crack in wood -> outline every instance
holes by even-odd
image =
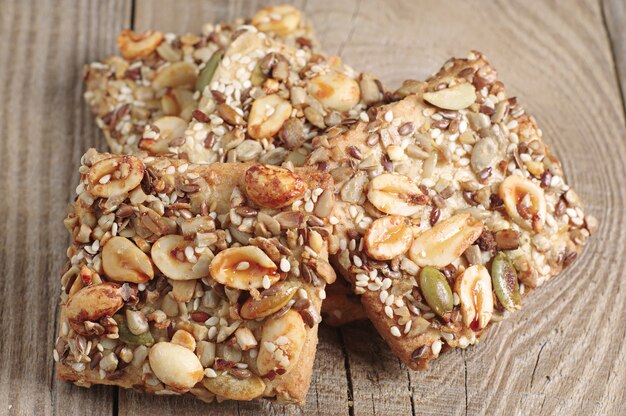
[[[465,415],[467,416],[468,414],[468,377],[467,366],[466,353],[463,349],[462,354],[462,355],[464,363],[464,381],[465,401]]]
[[[350,42],[356,27],[355,23],[357,18],[360,11],[361,4],[361,0],[357,0],[353,13],[351,17],[350,24],[351,26],[347,35],[344,41],[342,41],[338,49],[337,55],[341,56],[344,48],[348,42]]]
[[[605,0],[600,0],[600,13],[603,25],[605,35],[608,43],[611,56],[613,71],[615,75],[618,88],[620,93],[619,96],[623,111],[626,116],[626,106],[624,90],[621,80],[622,79],[618,65],[616,46],[614,40],[612,39],[610,30],[606,14],[607,13],[606,9],[607,5]]]
[[[347,384],[348,406],[349,415],[354,416],[354,402],[353,383],[351,373],[349,358],[343,335],[343,332],[341,328],[338,328],[337,331],[340,346],[344,360],[344,367],[346,374]]]
[[[545,346],[548,342],[549,341],[547,341],[543,343],[538,353],[536,361],[532,372],[531,379],[530,388],[532,389],[534,383],[534,379],[536,371],[540,358],[542,352]]]

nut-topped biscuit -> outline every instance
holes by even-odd
[[[248,400],[263,397],[302,404],[305,400],[314,358],[321,302],[325,297],[325,284],[335,281],[335,274],[327,259],[328,226],[315,212],[332,202],[332,177],[313,168],[288,169],[251,164],[194,165],[180,159],[104,154],[91,149],[83,157],[78,195],[65,222],[74,242],[67,252],[70,260],[62,278],[60,329],[54,352],[60,378],[82,385],[111,384],[166,395],[190,394],[208,402],[215,399]]]
[[[167,153],[167,143],[173,140],[181,139],[193,111],[197,108],[200,94],[195,92],[203,88],[207,73],[216,62],[217,52],[226,48],[237,35],[237,28],[245,23],[245,19],[237,19],[234,23],[205,24],[201,34],[177,35],[150,30],[140,35],[128,29],[121,32],[117,40],[120,54],[86,66],[84,78],[86,83],[85,99],[96,117],[97,124],[103,131],[111,152],[131,154],[137,152],[138,148],[157,154]],[[294,48],[318,48],[311,26],[303,14],[290,5],[268,7],[257,12],[251,22],[268,36]]]
[[[311,48],[295,47],[270,37],[253,26],[243,26],[237,30],[238,36],[226,49],[213,57],[215,65],[207,65],[203,71],[204,86],[198,108],[182,139],[169,146],[170,152],[196,163],[259,161],[266,164],[279,165],[287,163],[300,167],[311,149],[311,139],[329,126],[353,124],[364,108],[383,99],[383,93],[379,81],[369,74],[360,74],[343,64],[338,57],[328,57]]]
[[[487,326],[520,308],[524,296],[573,262],[590,234],[598,224],[595,218],[585,215],[577,194],[565,182],[561,165],[542,141],[542,132],[514,97],[509,97],[495,70],[479,52],[471,52],[467,59],[450,59],[440,71],[425,82],[407,81],[394,95],[395,102],[368,110],[360,122],[350,127],[336,127],[314,140],[315,148],[307,162],[331,174],[335,180],[337,201],[330,220],[334,226],[331,256],[344,276],[351,281],[370,318],[397,356],[413,369],[424,368],[444,350],[474,344]]]

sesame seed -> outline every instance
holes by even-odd
[[[289,261],[284,257],[280,260],[280,270],[286,273],[290,271],[291,269],[291,265]]]
[[[266,274],[263,278],[262,283],[264,289],[269,289],[271,285],[271,283],[269,278]]]
[[[441,351],[442,347],[442,342],[439,340],[435,340],[437,341],[434,341],[431,347],[432,349],[433,354],[436,356],[438,356]]]
[[[390,330],[391,334],[395,337],[400,337],[401,335],[401,333],[397,326],[392,326]]]
[[[384,117],[385,121],[389,123],[393,121],[393,112],[390,110],[389,110],[385,113]]]
[[[249,269],[250,265],[250,263],[246,261],[242,261],[237,264],[236,269],[237,271],[241,271]]]
[[[110,174],[106,174],[100,178],[98,182],[101,184],[106,184],[110,181],[111,177],[111,175]]]

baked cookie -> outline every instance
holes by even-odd
[[[309,386],[316,345],[321,302],[325,297],[325,284],[335,281],[335,274],[327,259],[327,223],[318,213],[333,202],[333,178],[313,168],[286,169],[256,164],[227,164],[195,165],[179,159],[97,153],[93,148],[83,156],[76,199],[65,222],[74,242],[68,250],[69,263],[62,277],[61,309],[59,333],[54,352],[60,378],[82,385],[109,384],[165,395],[189,394],[206,401],[227,399],[246,400],[263,397],[285,402],[303,404]]]
[[[508,95],[495,70],[481,53],[472,51],[466,59],[451,59],[426,82],[408,81],[394,94],[394,102],[371,109],[360,115],[361,121],[349,127],[336,127],[313,140],[315,148],[307,163],[331,174],[335,181],[337,201],[330,220],[334,227],[330,248],[331,258],[359,295],[369,318],[397,356],[413,369],[421,369],[447,348],[464,348],[476,342],[487,326],[521,307],[522,299],[531,291],[572,263],[598,221],[586,215],[575,191],[566,184],[561,165],[542,140],[542,132],[516,99]]]
[[[224,50],[237,35],[237,28],[246,23],[244,19],[237,19],[234,23],[205,24],[201,34],[176,35],[154,31],[139,34],[127,29],[121,32],[117,40],[120,56],[112,56],[101,62],[95,62],[86,66],[84,70],[84,78],[86,85],[85,99],[96,118],[96,122],[103,132],[111,153],[134,154],[140,146],[140,140],[147,126],[154,125],[159,130],[163,139],[169,141],[181,137],[191,117],[192,111],[197,108],[200,93],[196,93],[196,87],[203,81],[198,77],[204,67],[213,65],[211,59],[217,51]],[[295,48],[319,48],[310,24],[300,12],[291,6],[270,6],[259,11],[250,22],[269,36]],[[156,153],[164,153],[168,146],[151,149],[149,139],[141,147]]]

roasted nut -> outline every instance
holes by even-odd
[[[191,351],[195,351],[196,347],[196,342],[193,336],[188,331],[180,329],[176,331],[172,337],[171,342],[172,343],[182,346]]]
[[[258,11],[253,17],[251,22],[259,30],[263,32],[270,32],[280,36],[285,36],[292,32],[297,28],[301,18],[301,13],[291,5],[282,4],[282,5],[268,6]]]
[[[460,275],[456,278],[455,291],[460,299],[461,311],[463,322],[465,326],[474,330],[478,330],[484,328],[491,319],[493,312],[493,299],[491,281],[490,276],[486,268],[482,265],[476,265],[468,268]]]
[[[169,387],[181,392],[187,391],[204,378],[203,368],[197,356],[187,348],[170,342],[159,342],[152,347],[149,352],[149,361],[150,367],[158,379]]]
[[[495,139],[489,136],[481,139],[473,146],[470,160],[473,171],[478,174],[485,169],[492,167],[498,159],[498,145]]]
[[[247,169],[244,180],[245,188],[248,197],[255,203],[262,207],[275,208],[280,208],[291,204],[302,197],[307,189],[307,185],[302,178],[286,169],[277,167],[257,164]]]
[[[451,110],[460,110],[468,107],[475,102],[476,98],[475,88],[471,83],[462,83],[448,88],[433,92],[428,92],[423,94],[423,99],[434,106],[444,109]]]
[[[512,311],[521,308],[521,299],[519,291],[519,285],[517,275],[512,263],[506,254],[501,252],[494,259],[492,263],[491,274],[494,290],[499,301],[507,310]]]
[[[429,198],[421,192],[418,186],[407,177],[403,175],[388,173],[383,173],[370,181],[367,197],[370,202],[378,209],[384,213],[408,217],[416,214]]]
[[[134,335],[141,335],[149,330],[149,325],[146,317],[143,312],[139,311],[134,311],[130,309],[126,309],[125,318],[126,324],[130,332]]]
[[[300,119],[296,118],[289,118],[283,125],[280,131],[279,136],[285,147],[290,150],[296,149],[302,146],[306,140],[306,135],[303,123]]]
[[[440,271],[433,267],[427,266],[421,270],[419,278],[419,285],[423,296],[427,303],[434,312],[441,317],[445,317],[452,311],[454,304],[452,291],[444,275]]]
[[[209,85],[213,77],[218,66],[222,59],[223,55],[223,51],[215,51],[206,63],[202,69],[196,81],[195,89],[201,93],[203,93],[205,87]]]
[[[238,345],[242,351],[246,351],[256,347],[258,343],[252,332],[249,328],[245,327],[239,327],[235,332],[235,336]]]
[[[158,128],[158,135],[154,138],[150,136],[145,136],[141,138],[138,145],[140,149],[148,151],[151,155],[161,155],[169,152],[168,147],[170,143],[173,139],[184,137],[185,131],[188,124],[184,119],[174,116],[164,116],[155,120],[152,124]]]
[[[342,112],[348,111],[358,104],[360,97],[360,91],[359,84],[354,80],[341,73],[333,72],[312,78],[308,87],[309,93],[315,98],[327,109],[336,110]]]
[[[126,59],[131,60],[148,56],[160,45],[164,37],[161,32],[156,32],[148,31],[142,34],[138,34],[130,30],[123,30],[117,38],[117,44],[122,56]]]
[[[80,335],[87,336],[94,334],[85,327],[85,322],[96,322],[105,317],[112,317],[124,304],[124,302],[119,285],[114,283],[104,283],[85,287],[81,289],[69,298],[65,306],[65,314],[72,329]]]
[[[162,67],[157,73],[153,81],[153,86],[155,89],[170,88],[185,86],[191,87],[195,85],[197,78],[197,67],[194,65],[188,62],[181,61]]]
[[[259,248],[255,246],[246,246],[244,247],[234,247],[226,249],[218,253],[212,261],[210,265],[210,273],[212,278],[218,282],[228,287],[243,290],[257,289],[268,285],[264,281],[269,282],[270,285],[278,281],[279,277],[276,264]]]
[[[390,260],[405,253],[410,247],[413,240],[413,235],[411,229],[406,225],[405,218],[393,215],[383,217],[378,219],[373,222],[365,234],[365,249],[367,254],[371,257],[377,260]]]
[[[466,249],[481,235],[483,227],[483,223],[475,219],[468,213],[463,213],[454,216],[437,224],[432,228],[418,235],[415,239],[409,251],[409,258],[421,267],[430,266],[441,268],[446,266],[461,256]]]
[[[190,262],[186,253],[189,247],[193,253],[193,241],[186,240],[183,236],[170,234],[172,235],[166,235],[158,239],[153,245],[151,251],[152,259],[154,263],[164,275],[173,280],[191,280],[201,278],[205,276],[201,268],[194,267],[195,263]]]
[[[272,292],[268,294],[261,293],[261,298],[257,299],[251,297],[246,300],[239,311],[241,317],[245,319],[256,319],[268,316],[276,312],[286,305],[293,297],[298,290],[298,286],[294,284],[285,282],[274,285],[270,290]]]
[[[500,198],[504,201],[504,205],[508,214],[515,223],[524,228],[537,232],[541,232],[546,218],[546,203],[543,189],[529,180],[516,175],[510,175],[501,183],[499,191]]]
[[[146,283],[154,277],[153,269],[149,257],[127,238],[117,236],[111,238],[107,241],[102,249],[102,265],[105,275],[112,280],[120,282],[139,283]]]
[[[264,323],[259,351],[257,359],[257,366],[261,375],[265,375],[273,371],[283,374],[288,373],[296,364],[305,341],[306,334],[305,325],[301,316],[297,311],[289,310],[283,315],[277,318],[270,319]]]
[[[192,299],[195,292],[196,284],[196,280],[192,280],[178,281],[174,280],[169,283],[172,285],[172,289],[171,294],[173,299],[178,302],[188,302]]]
[[[361,74],[359,85],[360,86],[361,98],[363,102],[369,106],[381,102],[383,99],[383,93],[380,89],[379,81],[373,74],[366,72]]]
[[[253,138],[259,140],[264,138],[271,139],[279,132],[285,121],[291,116],[292,106],[288,101],[275,94],[273,94],[258,99],[254,101],[250,110],[248,121],[248,134]]]
[[[89,168],[88,179],[90,187],[89,192],[96,197],[108,198],[114,195],[119,195],[132,190],[139,186],[143,178],[144,172],[144,166],[140,160],[132,156],[118,156],[99,161]]]
[[[202,382],[206,389],[220,397],[232,400],[245,401],[252,400],[262,395],[265,389],[265,384],[261,378],[253,374],[246,378],[237,378],[227,372],[223,372],[216,377],[210,378],[205,378]]]

